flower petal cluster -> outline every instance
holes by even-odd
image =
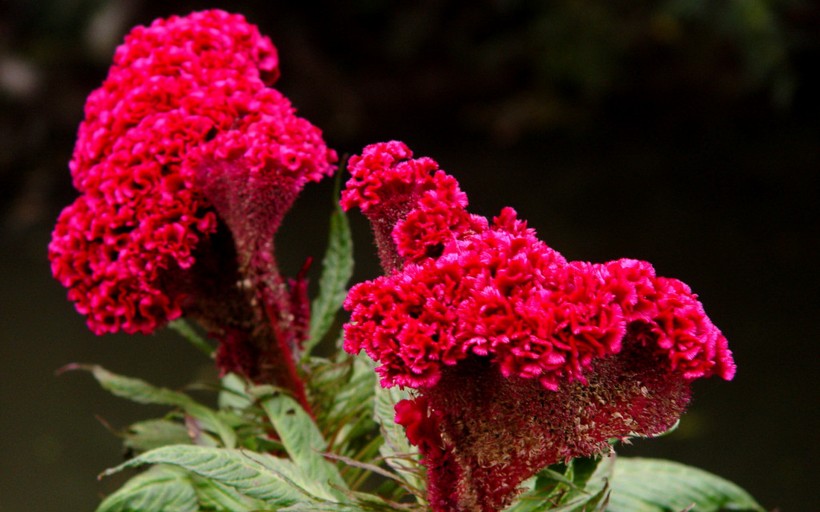
[[[415,388],[419,397],[397,406],[397,422],[406,426],[409,440],[419,446],[428,469],[430,501],[435,510],[497,510],[509,502],[519,484],[542,467],[564,458],[591,455],[606,448],[608,438],[658,434],[673,425],[688,401],[691,380],[716,375],[730,380],[736,370],[725,338],[707,316],[696,295],[681,281],[657,276],[648,262],[624,259],[598,264],[568,261],[545,243],[508,207],[490,222],[466,212],[467,199],[454,180],[429,159],[414,159],[405,145],[394,142],[366,147],[360,159],[352,158],[353,176],[343,196],[343,207],[359,206],[378,231],[390,233],[379,249],[388,274],[354,286],[345,303],[352,317],[345,327],[345,350],[353,354],[363,350],[377,362],[382,385]]]
[[[263,224],[269,240],[303,183],[331,174],[336,156],[325,144],[318,129],[297,116],[288,99],[269,87],[279,76],[277,49],[241,16],[213,10],[157,20],[147,27],[135,27],[115,53],[114,62],[102,86],[89,96],[70,167],[80,197],[60,214],[49,248],[52,270],[92,330],[99,334],[118,331],[148,333],[183,314],[195,299],[184,277],[202,257],[203,245],[224,221],[233,232],[255,231],[252,221]],[[241,163],[230,176],[219,176],[215,169],[227,162]],[[220,179],[236,185],[231,193],[211,194]],[[235,221],[250,209],[254,211],[253,220]],[[261,182],[265,191],[246,192]],[[264,194],[266,206],[256,206]],[[240,236],[237,251],[244,251]],[[239,214],[234,206],[245,207]]]
[[[667,369],[689,379],[717,375],[730,379],[734,370],[724,337],[707,316],[689,287],[678,280],[658,277],[648,262],[624,259],[598,264],[566,261],[559,253],[539,240],[511,208],[506,208],[490,223],[465,211],[466,199],[453,179],[426,159],[398,161],[372,158],[375,151],[395,148],[396,143],[366,147],[364,154],[385,167],[369,166],[365,176],[369,185],[363,186],[355,171],[343,198],[344,206],[361,205],[365,213],[382,212],[382,208],[406,210],[392,231],[396,252],[404,263],[399,271],[353,287],[345,305],[353,313],[346,327],[346,350],[354,353],[363,349],[377,362],[384,386],[430,387],[437,383],[442,369],[470,356],[490,357],[503,375],[538,379],[546,389],[556,389],[562,380],[583,381],[594,360],[619,353],[627,332],[637,333],[648,350],[664,354]],[[404,184],[414,176],[421,176],[419,187]],[[361,161],[352,158],[352,169]],[[424,164],[424,173],[414,173]]]
[[[422,259],[440,252],[445,241],[449,239],[451,230],[460,231],[470,228],[472,222],[487,222],[466,213],[467,198],[454,178],[439,169],[435,161],[426,157],[413,159],[411,150],[402,142],[392,141],[368,145],[360,155],[353,155],[347,164],[351,177],[341,195],[341,205],[346,211],[356,206],[370,220],[383,265],[387,272],[400,268],[406,259]],[[405,230],[394,230],[395,225],[409,214],[414,219],[409,223],[405,223]]]

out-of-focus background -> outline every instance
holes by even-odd
[[[627,256],[652,261],[659,274],[681,278],[696,290],[711,317],[728,337],[740,370],[732,383],[713,379],[695,384],[695,400],[677,432],[663,439],[638,441],[621,452],[671,458],[713,471],[744,486],[770,510],[818,511],[818,392],[818,174],[820,170],[820,7],[810,0],[612,0],[396,2],[374,0],[297,2],[112,0],[5,0],[0,6],[0,438],[0,511],[86,511],[121,482],[94,478],[101,471],[123,460],[120,443],[94,416],[118,428],[162,410],[125,403],[104,393],[84,374],[55,375],[56,369],[70,362],[98,362],[112,370],[171,387],[180,387],[212,371],[204,357],[171,335],[94,337],[51,276],[45,250],[56,215],[75,198],[67,167],[86,96],[103,81],[115,47],[132,25],[213,6],[245,14],[280,50],[282,77],[277,85],[341,153],[358,153],[365,144],[394,138],[406,141],[419,155],[430,155],[459,179],[476,213],[491,215],[512,204],[546,242],[572,259],[600,261]],[[295,272],[306,256],[323,252],[332,188],[328,183],[308,187],[276,241],[284,268]],[[358,280],[378,274],[366,223],[354,215]]]

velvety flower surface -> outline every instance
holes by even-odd
[[[360,207],[374,225],[386,275],[353,287],[345,304],[352,316],[345,328],[345,350],[353,354],[363,350],[377,362],[382,385],[418,389],[417,399],[398,404],[396,421],[406,427],[408,439],[419,447],[428,470],[428,497],[434,510],[499,510],[510,503],[520,483],[544,467],[563,459],[596,454],[607,448],[607,439],[659,434],[672,426],[687,405],[691,380],[716,375],[730,380],[735,368],[724,336],[707,317],[699,300],[683,282],[657,276],[649,263],[626,259],[599,264],[568,261],[541,241],[509,207],[491,222],[466,212],[467,200],[454,180],[429,159],[414,159],[404,144],[394,142],[366,147],[361,158],[351,158],[351,178],[341,204]]]
[[[106,81],[88,99],[70,167],[80,197],[60,215],[48,250],[54,276],[69,289],[69,296],[95,333],[122,331],[147,333],[190,310],[206,311],[195,303],[209,299],[196,295],[205,288],[193,276],[198,265],[208,267],[215,246],[208,241],[224,223],[231,232],[240,264],[247,265],[252,258],[272,259],[272,236],[302,185],[332,172],[335,154],[327,148],[318,129],[296,115],[288,99],[269,87],[280,74],[275,46],[241,16],[212,10],[157,20],[149,26],[135,28],[117,50]]]

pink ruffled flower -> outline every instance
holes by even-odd
[[[103,85],[89,96],[70,167],[75,185],[82,195],[60,215],[48,250],[54,276],[69,289],[69,296],[96,334],[120,331],[148,333],[185,314],[198,320],[231,347],[244,346],[248,354],[226,354],[223,346],[218,361],[223,371],[238,371],[254,379],[269,380],[278,369],[269,359],[298,344],[305,334],[287,326],[306,326],[307,309],[301,281],[290,287],[278,273],[272,241],[283,217],[305,184],[333,173],[336,154],[326,146],[319,129],[297,115],[287,98],[269,86],[279,77],[277,52],[273,44],[242,16],[211,10],[157,20],[147,27],[135,27],[115,53],[114,62]],[[259,321],[273,324],[260,334]]]
[[[356,206],[370,220],[383,266],[388,273],[401,267],[403,255],[398,252],[402,250],[417,253],[435,249],[440,242],[448,221],[455,227],[462,227],[462,223],[469,223],[464,210],[467,200],[454,178],[439,170],[436,162],[429,158],[412,159],[412,153],[404,143],[395,141],[367,146],[360,155],[351,156],[347,167],[351,177],[341,195],[341,205],[346,211]],[[414,230],[416,235],[424,233],[430,237],[432,245],[412,244],[410,238],[414,234],[406,232],[393,233],[394,226],[419,205],[420,200],[431,207],[429,211],[415,213],[419,226],[424,223],[424,218],[445,215],[447,219],[436,218],[438,233],[408,226],[408,231]],[[396,247],[394,236],[399,238],[400,248]],[[441,204],[447,207],[438,209]]]
[[[117,50],[108,78],[89,98],[70,167],[76,187],[84,194],[60,216],[49,251],[53,272],[88,319],[90,328],[98,334],[120,330],[147,333],[182,314],[185,294],[169,294],[165,283],[181,270],[189,270],[196,260],[194,252],[218,227],[213,203],[233,200],[233,205],[216,205],[221,219],[244,216],[237,207],[263,208],[252,221],[230,223],[232,232],[253,231],[258,223],[270,224],[261,236],[272,236],[302,186],[332,172],[335,154],[326,148],[319,130],[296,115],[288,100],[268,86],[278,77],[278,58],[274,46],[241,16],[214,10],[157,20],[148,27],[136,27]],[[207,160],[211,166],[233,164],[254,178],[214,175],[211,180],[198,180]],[[238,180],[233,191],[206,193],[205,188],[218,188],[219,180]],[[260,199],[247,201],[248,194],[256,194]]]
[[[108,76],[101,87],[89,96],[70,167],[75,185],[82,192],[96,188],[96,180],[87,181],[89,173],[93,174],[94,166],[110,154],[118,139],[148,116],[173,111],[181,111],[188,122],[194,120],[209,125],[196,138],[201,141],[210,129],[221,130],[230,127],[235,119],[242,116],[241,105],[248,95],[275,82],[279,75],[277,51],[269,39],[260,35],[256,27],[248,23],[243,16],[210,9],[183,17],[175,16],[156,20],[148,27],[136,27],[127,35],[123,44],[117,48]],[[179,155],[172,150],[186,149],[181,140],[188,129],[184,122],[173,125],[174,141],[154,150],[158,154],[170,153],[172,162]]]
[[[416,388],[418,398],[398,404],[396,421],[406,427],[409,440],[419,448],[428,471],[428,498],[434,510],[499,510],[510,503],[520,483],[540,469],[565,458],[594,455],[608,448],[607,439],[661,433],[675,423],[688,402],[691,380],[716,375],[731,380],[735,369],[725,338],[709,320],[696,296],[682,282],[657,276],[649,263],[624,259],[601,264],[568,261],[544,243],[507,207],[492,222],[466,213],[466,198],[454,180],[429,159],[415,159],[405,145],[394,142],[366,147],[361,158],[352,158],[353,175],[343,196],[344,207],[359,206],[373,223],[387,275],[354,286],[345,303],[352,317],[345,327],[345,350],[353,354],[363,350],[377,362],[382,385]]]

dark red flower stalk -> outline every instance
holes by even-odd
[[[222,341],[216,361],[223,371],[236,371],[258,381],[279,383],[300,394],[301,382],[295,374],[292,352],[305,337],[307,306],[302,276],[291,287],[280,274],[274,255],[273,239],[282,219],[305,184],[333,173],[336,154],[326,147],[319,129],[297,116],[288,99],[270,87],[279,75],[276,47],[241,16],[212,10],[157,20],[147,27],[136,27],[116,51],[113,64],[103,85],[89,96],[70,168],[80,197],[60,215],[48,250],[53,272],[94,332],[100,334],[118,331],[148,333],[183,315],[199,321]]]
[[[394,158],[398,142],[365,148],[367,165],[355,167],[342,203],[345,207],[360,206],[371,219],[385,212],[390,215],[376,230],[393,243],[386,269],[393,273],[353,287],[345,304],[352,318],[345,328],[345,349],[352,354],[363,350],[376,361],[382,385],[415,388],[416,398],[396,405],[396,421],[405,426],[409,441],[419,447],[428,470],[428,498],[435,511],[495,511],[509,505],[521,483],[542,468],[559,461],[603,452],[611,438],[659,434],[672,426],[688,404],[691,380],[716,375],[730,380],[736,370],[725,338],[708,318],[696,296],[680,281],[656,276],[649,263],[624,259],[601,264],[568,261],[541,241],[509,207],[491,222],[466,213],[466,199],[454,181],[427,158],[419,186],[393,186],[398,167],[414,161],[404,145],[401,160]],[[390,194],[398,189],[398,202]]]

